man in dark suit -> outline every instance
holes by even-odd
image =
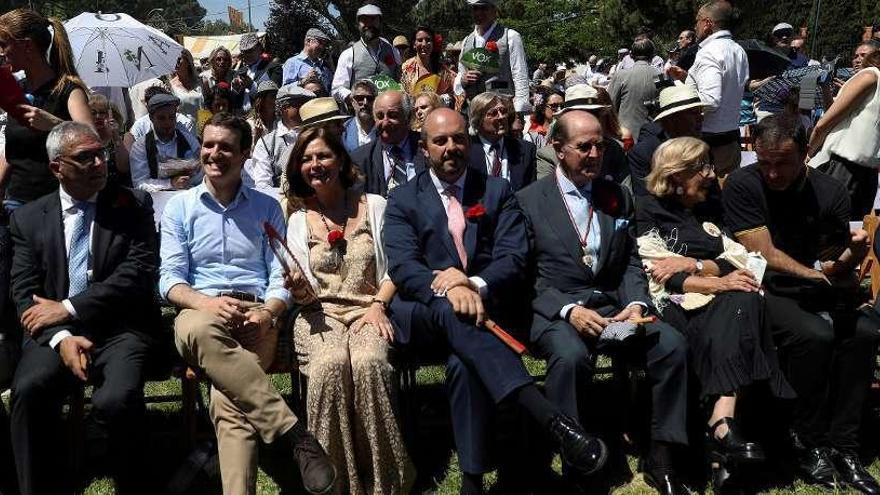
[[[481,328],[488,310],[501,324],[515,293],[523,289],[527,250],[523,218],[507,182],[468,170],[468,138],[463,117],[450,109],[437,109],[429,114],[424,125],[422,146],[430,162],[430,169],[419,173],[412,181],[394,190],[388,200],[384,230],[390,276],[399,290],[391,305],[392,318],[398,327],[397,342],[413,350],[448,349],[447,378],[454,436],[463,475],[462,493],[481,493],[482,473],[489,471],[486,436],[492,405],[508,400],[524,408],[560,447],[563,463],[588,475],[602,467],[608,453],[602,441],[585,434],[577,423],[564,415],[539,393],[519,358],[496,337]]]
[[[361,169],[365,176],[365,192],[385,196],[395,187],[405,183],[413,178],[425,168],[424,158],[418,150],[419,134],[409,129],[412,108],[411,103],[406,94],[400,91],[386,91],[378,96],[373,104],[374,130],[376,137],[373,141],[354,150],[351,154],[352,161]]]
[[[574,419],[582,417],[592,376],[597,340],[611,323],[640,318],[650,310],[646,278],[627,225],[632,214],[632,198],[623,187],[600,176],[603,147],[601,125],[595,117],[582,109],[565,112],[557,121],[555,148],[560,165],[554,173],[517,194],[524,211],[536,277],[531,340],[536,355],[548,361],[545,387],[548,398]],[[685,338],[669,325],[657,322],[646,324],[644,341],[630,339],[641,354],[643,348],[652,389],[652,435],[646,480],[663,494],[685,493],[672,471],[671,451],[674,445],[687,443],[685,422],[687,371],[687,351]]]
[[[65,437],[60,423],[62,400],[73,387],[88,382],[95,386],[88,432],[108,438],[118,493],[143,493],[147,491],[135,476],[144,469],[136,457],[142,431],[144,370],[151,345],[151,335],[160,326],[160,315],[154,296],[157,273],[157,239],[150,196],[114,185],[106,188],[107,155],[99,137],[90,126],[67,121],[54,128],[46,139],[50,169],[61,184],[60,190],[19,208],[10,221],[14,247],[12,274],[12,293],[25,334],[21,359],[13,380],[11,409],[12,437],[20,488],[23,494],[70,493],[71,478],[58,471],[64,466],[67,449],[59,445]]]
[[[510,121],[508,113],[509,109],[501,94],[490,92],[486,92],[476,96],[470,103],[469,115],[470,123],[476,134],[472,139],[472,145],[470,149],[470,165],[482,173],[508,180],[513,191],[518,191],[534,181],[536,177],[536,149],[534,144],[522,140],[506,137]]]

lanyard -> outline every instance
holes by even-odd
[[[588,237],[591,229],[594,210],[592,205],[592,201],[590,201],[590,205],[588,209],[588,217],[585,232],[582,239],[577,228],[577,224],[565,198],[565,195],[562,191],[557,178],[556,184],[559,191],[568,216],[578,238],[579,243],[582,249],[586,250]]]

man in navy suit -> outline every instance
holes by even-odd
[[[425,168],[423,155],[418,151],[419,139],[418,133],[410,131],[411,103],[407,95],[400,91],[386,91],[378,96],[373,103],[373,114],[375,125],[376,140],[354,150],[351,154],[352,161],[361,169],[365,176],[365,192],[386,196],[390,190],[414,178],[416,174]]]
[[[482,173],[508,180],[514,192],[530,184],[536,179],[537,160],[535,144],[506,136],[510,121],[508,113],[510,107],[504,100],[505,96],[492,92],[486,92],[476,96],[470,103],[470,125],[476,133],[472,140],[473,144],[470,149],[470,165]]]
[[[554,147],[561,166],[517,195],[524,212],[536,276],[531,340],[536,355],[547,360],[546,395],[569,416],[580,420],[592,377],[597,339],[611,322],[640,317],[650,309],[647,281],[628,229],[628,221],[632,214],[632,199],[621,185],[600,177],[604,144],[600,122],[586,110],[566,111],[556,122]],[[636,352],[644,353],[652,389],[652,421],[651,444],[645,479],[662,494],[674,495],[684,492],[672,469],[672,452],[674,445],[688,443],[685,426],[687,370],[687,350],[685,337],[664,322],[646,324],[646,336]]]
[[[563,463],[587,475],[599,469],[607,458],[607,449],[601,441],[584,433],[578,423],[564,415],[540,394],[518,356],[492,334],[481,328],[488,311],[502,323],[503,312],[514,300],[512,294],[523,288],[527,249],[524,220],[508,182],[468,170],[468,138],[463,117],[450,109],[437,109],[428,115],[422,131],[422,147],[431,166],[408,183],[395,189],[389,197],[384,229],[390,276],[399,291],[391,305],[392,316],[398,327],[397,342],[418,352],[424,349],[447,349],[447,378],[454,436],[463,475],[462,493],[482,493],[482,473],[489,471],[486,436],[492,405],[508,400],[522,406],[560,447]]]
[[[62,453],[66,451],[61,420],[62,405],[66,394],[86,381],[94,385],[89,431],[109,439],[112,467],[117,477],[117,493],[149,493],[141,478],[143,467],[139,460],[144,409],[143,394],[144,372],[161,318],[154,294],[157,275],[157,240],[151,200],[145,193],[107,184],[107,152],[91,126],[67,121],[55,127],[47,136],[48,166],[60,183],[59,189],[14,211],[10,224],[14,246],[12,266],[12,292],[24,334],[22,356],[12,383],[12,439],[21,494],[73,493],[72,480],[58,469],[64,464]]]

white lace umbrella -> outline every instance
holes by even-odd
[[[123,13],[116,14],[92,13],[85,12],[71,19],[64,24],[69,37],[76,66],[81,78],[90,86],[129,87],[143,81],[172,73],[183,47],[161,31],[146,25]]]

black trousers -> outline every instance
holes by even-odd
[[[653,440],[682,444],[688,444],[686,426],[688,372],[687,367],[688,349],[685,337],[674,328],[662,321],[646,325],[646,334],[642,352],[646,362],[647,374],[652,385],[652,406],[651,435]],[[595,357],[595,340],[586,340],[565,320],[557,320],[534,341],[532,347],[537,356],[547,361],[545,391],[549,400],[560,407],[565,414],[580,420],[583,407],[594,407],[602,400],[585,397],[593,377]],[[602,316],[612,316],[620,311],[618,307],[595,308]]]
[[[42,346],[25,337],[21,359],[13,379],[11,416],[12,440],[21,494],[26,495],[58,494],[71,493],[74,488],[71,476],[61,474],[68,463],[64,442],[68,437],[61,421],[62,402],[78,381],[62,362],[58,353],[48,346]],[[142,441],[144,408],[143,393],[143,372],[150,349],[148,338],[135,333],[121,333],[94,344],[89,380],[94,386],[91,415],[87,427],[91,437],[106,438],[108,442],[112,469],[117,478],[117,493],[149,493],[139,476],[144,474],[140,454],[144,450]]]
[[[397,328],[404,327],[409,328],[410,342],[402,349],[419,355],[446,355],[446,382],[451,412],[452,430],[462,472],[473,474],[485,473],[492,469],[489,452],[488,435],[495,405],[502,401],[518,388],[533,383],[520,358],[496,337],[487,331],[459,318],[446,298],[434,298],[429,305],[395,298],[391,305],[391,318]],[[408,320],[401,315],[411,315]]]
[[[874,168],[863,166],[836,155],[832,155],[829,161],[819,166],[820,170],[841,181],[846,187],[851,199],[851,221],[862,221],[864,216],[872,211],[878,188],[878,170]]]
[[[870,387],[879,325],[877,318],[854,310],[823,315],[812,312],[795,299],[774,295],[767,292],[766,297],[766,320],[778,349],[783,372],[797,394],[793,412],[792,427],[807,448],[830,446],[848,453],[855,453],[859,447],[859,432],[864,404]]]

